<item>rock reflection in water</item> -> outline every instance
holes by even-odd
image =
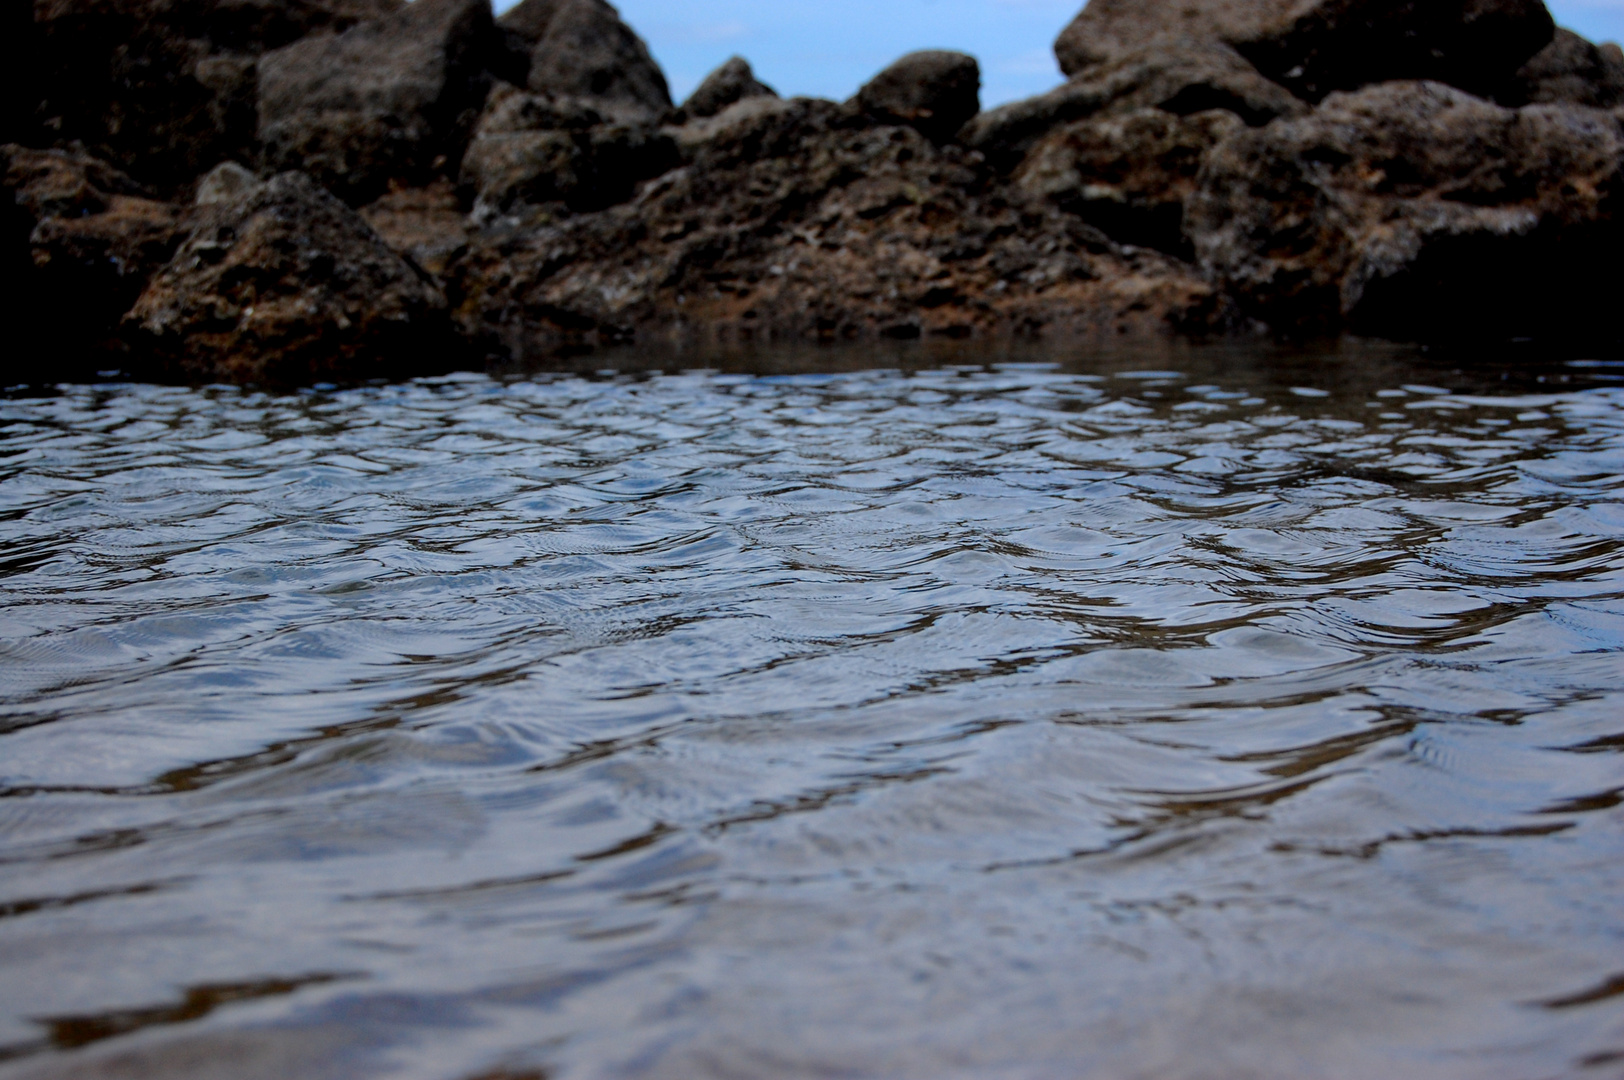
[[[294,396],[109,384],[0,403],[0,1077],[393,1077],[1499,1077],[1615,1075],[1624,1061],[1624,758],[1624,369],[1555,364],[1511,380],[1395,353],[1281,357],[1197,348],[1164,356],[899,369],[896,353],[797,375],[793,358],[743,358],[718,370],[478,377]]]

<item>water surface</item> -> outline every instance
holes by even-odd
[[[1507,372],[1384,352],[1291,358],[1199,349],[1167,357],[785,373],[778,367],[479,377],[276,397],[225,388],[69,387],[0,404],[0,1077],[326,1077],[1447,1078],[1624,1077],[1624,369],[1596,363]]]

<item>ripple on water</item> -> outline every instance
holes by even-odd
[[[456,379],[281,397],[218,388],[80,387],[0,405],[0,1076],[490,1076],[1507,1077],[1608,1074],[1624,1057],[1624,815],[1624,396],[1609,368],[1550,368],[1502,386],[1395,353],[1326,359],[1191,353],[1172,367],[1113,361],[769,374],[699,371]]]

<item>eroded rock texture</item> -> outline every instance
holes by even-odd
[[[1185,222],[1200,259],[1249,313],[1279,327],[1341,329],[1389,337],[1425,340],[1538,336],[1583,338],[1617,335],[1608,308],[1624,282],[1618,209],[1624,169],[1624,129],[1615,113],[1549,104],[1510,110],[1437,83],[1397,82],[1332,96],[1312,115],[1230,135],[1210,152]]]
[[[171,260],[155,274],[125,319],[126,327],[153,372],[173,378],[282,385],[409,375],[451,365],[457,357],[445,329],[443,295],[433,281],[391,249],[361,217],[303,173],[288,172],[248,189],[239,198],[199,208],[187,236]]]
[[[527,88],[540,95],[575,97],[594,100],[603,111],[631,120],[656,120],[672,109],[668,85],[641,38],[621,20],[615,9],[603,0],[526,0],[502,16],[501,24],[530,48]]]

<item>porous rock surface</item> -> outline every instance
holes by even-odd
[[[677,109],[646,45],[605,0],[526,0],[496,20],[487,0],[26,0],[5,7],[3,266],[16,284],[0,294],[22,342],[6,381],[117,367],[144,377],[287,383],[394,376],[490,359],[536,361],[604,343],[877,338],[1351,332],[1427,341],[1524,337],[1624,348],[1611,308],[1620,284],[1616,193],[1624,150],[1624,52],[1557,31],[1539,0],[1092,0],[1055,46],[1069,78],[1039,96],[979,112],[979,64],[964,53],[911,52],[841,101],[778,97],[739,56],[724,63]]]
[[[1434,79],[1483,93],[1495,88],[1552,39],[1553,23],[1541,0],[1091,0],[1055,43],[1062,70],[1072,76],[1121,52],[1180,40],[1221,42],[1235,48],[1269,78],[1313,101],[1334,90],[1399,79]]]
[[[1330,97],[1312,115],[1230,135],[1210,152],[1184,223],[1200,260],[1251,315],[1286,326],[1337,328],[1397,338],[1559,336],[1591,334],[1624,284],[1619,207],[1624,184],[1624,129],[1615,113],[1545,104],[1510,110],[1437,83],[1393,82]]]
[[[305,174],[289,171],[245,191],[239,198],[198,208],[189,232],[170,261],[157,271],[126,317],[126,329],[162,374],[190,380],[292,385],[333,378],[398,377],[434,369],[451,361],[443,328],[445,298],[428,277],[400,256],[356,213]]]

